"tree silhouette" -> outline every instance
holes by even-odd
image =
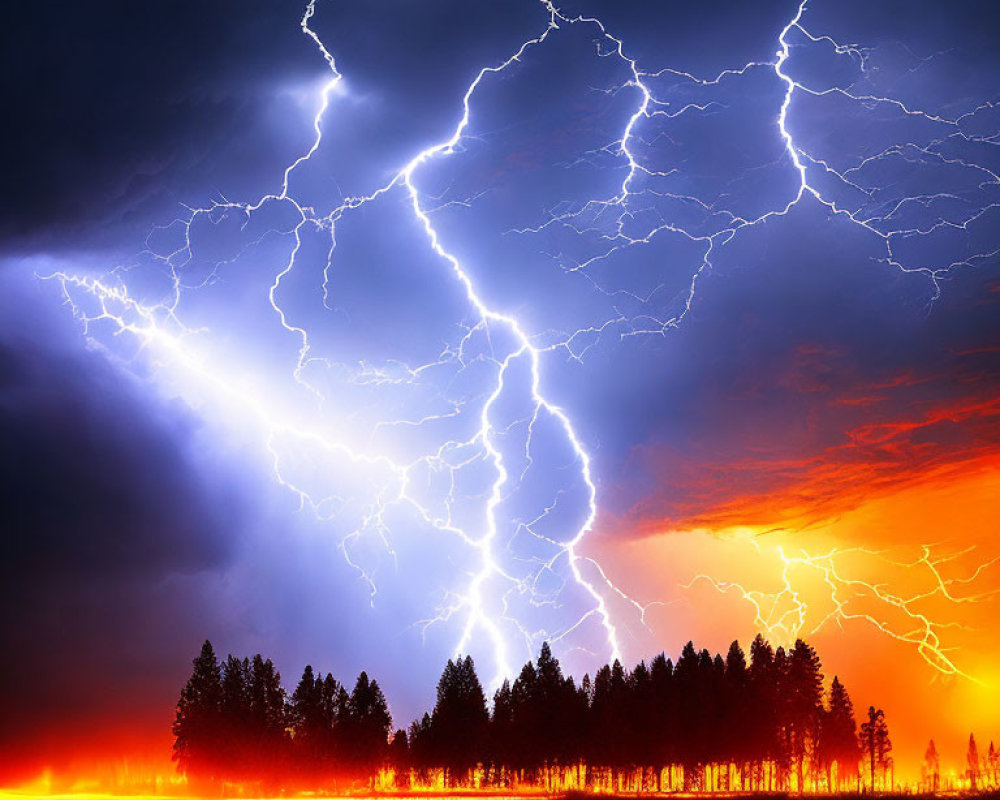
[[[985,777],[992,789],[996,789],[998,785],[998,779],[1000,779],[1000,752],[995,747],[992,740],[989,746],[986,763]]]
[[[389,745],[389,762],[394,774],[394,783],[396,788],[402,790],[409,789],[411,784],[409,774],[412,767],[407,732],[399,728],[394,734]]]
[[[241,783],[233,794],[247,794],[246,782],[255,782],[267,795],[285,791],[338,792],[367,786],[402,790],[497,787],[512,792],[541,788],[553,793],[573,789],[613,792],[688,791],[842,791],[858,773],[858,761],[863,756],[871,788],[888,787],[892,748],[884,713],[873,706],[858,732],[851,700],[839,677],[834,677],[825,698],[822,666],[815,650],[801,639],[788,651],[756,636],[747,653],[734,641],[724,657],[687,642],[675,664],[662,653],[629,669],[616,659],[577,684],[566,675],[548,643],[543,643],[536,660],[527,662],[513,682],[505,680],[494,694],[491,714],[471,656],[449,660],[440,675],[433,711],[392,734],[390,711],[378,683],[362,671],[351,691],[332,676],[307,667],[289,697],[272,662],[257,654],[251,659],[229,656],[221,667],[209,642],[204,644],[177,704],[174,757],[188,778]],[[968,779],[977,790],[996,783],[1000,759],[993,745],[982,763],[970,736]],[[937,753],[932,741],[925,756],[924,786],[939,787]]]
[[[980,760],[977,746],[975,740],[974,735],[970,734],[966,757],[967,765],[967,776],[972,790],[976,791],[979,782],[980,774]]]
[[[183,688],[176,709],[176,714],[172,729],[175,739],[173,747],[173,758],[182,772],[211,777],[218,773],[219,766],[217,761],[216,748],[221,732],[219,713],[222,692],[220,666],[210,642],[206,639],[199,654],[193,661],[193,673]]]
[[[467,655],[464,660],[448,661],[437,686],[437,700],[431,717],[433,742],[438,764],[445,769],[446,785],[471,784],[473,773],[477,766],[484,761],[484,747],[488,731],[489,720],[484,693],[471,657]]]
[[[885,783],[885,773],[891,763],[889,754],[892,748],[888,730],[883,711],[870,706],[868,713],[868,721],[862,724],[859,739],[862,752],[869,762],[871,786],[873,790],[876,786],[876,767],[881,775],[883,786]]]
[[[857,776],[860,756],[858,744],[858,736],[852,701],[838,677],[834,676],[829,693],[828,708],[822,718],[819,754],[819,761],[826,773],[827,785],[832,789],[842,790],[846,780]],[[836,769],[836,788],[831,774]]]
[[[819,764],[817,756],[822,714],[823,676],[818,655],[813,647],[798,639],[789,655],[786,694],[789,753],[795,765],[798,791],[802,791],[805,783],[804,766],[808,757],[813,764]]]
[[[930,791],[937,792],[940,786],[940,762],[938,753],[933,739],[931,739],[925,752],[922,769],[922,776],[924,787]]]

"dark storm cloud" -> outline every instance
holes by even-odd
[[[0,236],[18,241],[45,234],[107,242],[127,231],[141,238],[151,216],[170,214],[179,200],[189,199],[192,190],[207,194],[222,184],[232,189],[235,170],[255,172],[260,150],[284,150],[262,118],[280,83],[320,73],[325,66],[300,40],[302,36],[287,3],[274,0],[204,2],[155,0],[140,4],[103,0],[96,3],[15,3],[5,9],[5,39],[0,59],[4,83],[5,146],[0,151],[0,170],[6,182]],[[248,146],[258,154],[248,160]],[[250,129],[252,137],[238,135]]]
[[[611,492],[611,507],[631,520],[626,527],[648,532],[725,523],[774,524],[807,508],[816,518],[836,514],[865,500],[947,468],[964,469],[984,456],[997,457],[1000,383],[1000,317],[997,313],[999,271],[996,264],[954,273],[935,302],[930,280],[866,260],[864,238],[815,205],[797,210],[785,224],[746,238],[703,284],[692,319],[668,341],[632,353],[633,359],[663,359],[670,367],[654,375],[637,370],[636,364],[621,366],[620,379],[604,386],[592,402],[623,420],[618,439],[604,441],[608,473],[620,476]]]
[[[155,0],[140,4],[105,0],[88,4],[18,3],[8,9],[0,66],[5,81],[4,102],[8,144],[0,150],[0,168],[8,187],[0,220],[0,236],[22,249],[26,239],[85,241],[106,246],[142,240],[151,221],[171,216],[180,202],[201,202],[223,190],[232,197],[256,197],[265,181],[271,189],[282,168],[308,145],[319,82],[330,75],[325,62],[297,24],[306,5],[276,0],[222,0],[211,2]],[[438,3],[430,5],[394,1],[362,4],[320,3],[314,25],[336,52],[339,67],[370,104],[345,131],[332,124],[329,137],[333,150],[351,149],[345,167],[366,161],[358,153],[372,152],[384,166],[437,138],[452,124],[463,92],[478,68],[506,57],[528,31],[543,30],[545,17],[539,3]],[[308,88],[309,109],[297,109],[285,92],[291,85]]]
[[[150,705],[160,708],[171,701],[163,693],[182,679],[184,655],[213,623],[200,576],[217,572],[231,564],[237,547],[230,532],[239,528],[242,508],[230,483],[204,475],[190,453],[198,427],[188,411],[144,399],[134,381],[73,340],[42,342],[29,332],[47,322],[50,333],[72,335],[72,327],[59,323],[44,306],[24,302],[33,293],[23,290],[16,306],[9,300],[13,281],[3,282],[6,298],[0,305],[0,525],[4,550],[0,559],[0,649],[5,655],[3,684],[18,690],[4,693],[0,748],[38,746],[35,736],[56,721],[69,727],[85,721],[96,731],[110,718],[143,717]]]

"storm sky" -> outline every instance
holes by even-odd
[[[805,635],[819,644],[827,675],[841,674],[858,707],[884,705],[902,763],[913,764],[930,736],[956,752],[970,731],[1000,737],[1000,638],[995,605],[1000,446],[1000,62],[991,3],[707,2],[316,2],[313,15],[289,2],[156,2],[12,6],[2,55],[8,127],[0,235],[0,651],[5,653],[0,777],[23,776],[81,753],[165,752],[176,696],[205,637],[222,653],[270,655],[292,687],[305,663],[349,681],[364,668],[382,683],[399,726],[430,706],[439,669],[457,648],[472,653],[487,684],[526,661],[546,638],[576,677],[618,654],[629,664],[692,640],[715,651],[762,630],[780,645]]]

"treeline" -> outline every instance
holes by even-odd
[[[471,656],[448,662],[438,683],[435,707],[407,729],[393,731],[387,704],[378,684],[362,672],[351,691],[332,677],[306,668],[292,695],[287,695],[271,660],[228,658],[221,666],[207,641],[178,700],[173,758],[189,777],[294,788],[335,788],[366,781],[371,788],[542,787],[555,791],[582,789],[625,791],[785,791],[802,789],[836,791],[867,785],[887,789],[892,783],[891,741],[883,713],[871,706],[859,730],[848,692],[836,676],[825,693],[821,662],[814,648],[800,640],[787,651],[756,636],[748,654],[734,641],[724,658],[686,644],[676,663],[662,654],[627,671],[617,660],[578,683],[564,674],[546,642],[536,661],[525,664],[514,682],[504,681],[489,707]]]

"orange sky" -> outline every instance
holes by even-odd
[[[859,715],[872,703],[886,711],[901,777],[915,778],[929,737],[935,738],[944,768],[963,768],[969,732],[974,732],[984,751],[991,739],[1000,741],[1000,603],[990,592],[1000,591],[1000,549],[997,506],[1000,495],[1000,457],[979,451],[974,457],[943,465],[874,491],[863,483],[849,494],[838,494],[843,510],[817,522],[815,514],[801,515],[795,490],[773,498],[749,497],[743,506],[728,501],[717,515],[705,514],[681,531],[665,524],[657,534],[630,540],[604,538],[599,554],[613,576],[628,576],[627,585],[638,599],[668,603],[650,608],[646,617],[655,639],[674,651],[695,631],[700,646],[724,652],[734,634],[746,645],[759,628],[769,629],[773,644],[790,644],[798,634],[819,648],[828,682],[836,673],[846,684]],[[932,545],[930,560],[956,555],[935,567],[953,601],[947,598],[930,565],[898,566],[922,559],[922,544]],[[820,562],[828,571],[802,562],[803,557],[862,547],[864,551],[848,552]],[[762,608],[760,619],[743,593],[730,583],[754,593]],[[825,485],[823,469],[807,470],[807,480]],[[907,611],[893,606],[891,598],[908,600],[930,592],[929,596],[906,603]],[[800,559],[786,571],[788,591],[784,591],[782,552],[786,560]],[[834,595],[843,602],[843,614],[858,618],[837,620]],[[843,582],[860,581],[879,586],[883,600],[862,585]],[[741,517],[759,523],[737,528],[726,523]],[[920,652],[918,640],[938,645]],[[866,614],[892,633],[880,632]],[[775,514],[780,516],[782,529],[775,530]],[[953,668],[965,675],[944,675]],[[892,632],[911,641],[893,639]]]

